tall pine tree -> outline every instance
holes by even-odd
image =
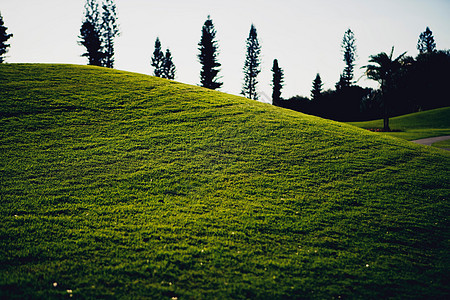
[[[312,101],[316,101],[321,98],[322,92],[322,88],[323,84],[319,73],[318,72],[314,80],[313,81],[313,87],[311,91],[311,99]]]
[[[217,42],[215,39],[216,35],[216,31],[214,27],[213,23],[209,15],[202,28],[202,34],[201,39],[198,45],[200,53],[198,55],[198,59],[202,66],[200,74],[200,78],[201,86],[211,89],[215,90],[221,87],[224,83],[216,81],[219,79],[217,77],[220,70],[219,68],[222,64],[218,63],[217,57],[219,52]]]
[[[436,45],[432,32],[429,27],[426,27],[426,30],[420,34],[419,39],[417,44],[417,48],[420,54],[428,53],[432,53],[436,51]]]
[[[151,65],[154,69],[154,73],[153,71],[154,76],[158,77],[162,77],[163,72],[164,54],[161,49],[161,43],[159,37],[157,37],[155,43],[155,47],[152,58],[151,59]]]
[[[176,69],[174,64],[172,60],[172,56],[170,51],[171,50],[167,49],[165,55],[162,67],[162,72],[161,77],[164,78],[173,80],[175,77]]]
[[[4,56],[7,52],[10,45],[10,44],[5,43],[7,42],[9,38],[13,37],[13,34],[7,34],[6,31],[8,28],[4,26],[4,22],[1,13],[0,14],[0,63],[3,63],[4,61]]]
[[[281,90],[283,87],[284,78],[284,74],[283,70],[279,67],[277,59],[274,59],[273,64],[272,70],[273,74],[272,87],[273,87],[272,100],[272,104],[278,106],[281,99]]]
[[[341,46],[344,55],[343,60],[346,65],[341,75],[339,83],[336,86],[339,88],[345,88],[351,86],[354,74],[353,73],[355,64],[356,56],[356,42],[353,31],[349,29],[345,32]]]
[[[244,81],[242,90],[241,94],[247,98],[256,100],[258,99],[257,88],[258,83],[257,78],[258,74],[261,72],[260,65],[260,58],[261,48],[258,39],[257,35],[257,31],[254,25],[252,24],[246,43],[247,47],[246,58],[243,70],[244,70]]]
[[[104,49],[104,55],[102,65],[108,68],[113,68],[115,60],[114,57],[114,41],[116,37],[120,35],[119,31],[119,27],[117,21],[117,14],[116,5],[114,0],[104,0],[102,7],[102,21],[101,32]]]
[[[81,55],[88,58],[88,64],[91,65],[102,66],[102,62],[104,57],[102,46],[101,35],[101,26],[99,14],[99,8],[96,0],[87,0],[85,6],[85,17],[82,24],[80,31],[80,40],[78,43],[86,48],[86,52]]]

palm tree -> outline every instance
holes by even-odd
[[[368,78],[379,82],[381,87],[381,97],[383,102],[384,110],[384,114],[383,131],[390,131],[389,124],[389,106],[391,99],[391,94],[396,82],[396,78],[400,71],[402,67],[403,63],[402,58],[405,56],[406,52],[402,53],[401,55],[394,59],[392,58],[394,50],[393,46],[390,55],[389,55],[384,52],[374,55],[370,56],[369,62],[374,64],[367,65],[361,68],[367,68],[365,74]]]

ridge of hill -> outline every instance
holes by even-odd
[[[344,124],[326,120],[235,96],[145,75],[87,66],[60,65],[0,64],[0,298],[58,298],[62,297],[99,298],[203,299],[208,298],[258,299],[313,298],[446,298],[449,294],[449,219],[450,155],[447,151],[425,147]]]

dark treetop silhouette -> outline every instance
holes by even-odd
[[[7,34],[6,31],[8,28],[4,26],[4,22],[1,13],[0,14],[0,63],[3,63],[4,61],[4,56],[7,52],[10,46],[11,45],[6,43],[12,36],[13,38],[13,34]]]
[[[166,52],[162,67],[162,72],[161,77],[164,78],[173,80],[175,77],[176,69],[174,64],[172,60],[172,56],[170,50],[166,48]]]
[[[283,87],[284,78],[284,74],[283,69],[280,68],[278,64],[278,60],[274,58],[272,70],[273,74],[272,87],[273,87],[272,100],[273,105],[278,105],[278,104],[281,99],[281,90]]]
[[[313,87],[311,91],[311,100],[314,101],[318,101],[320,98],[322,94],[322,88],[323,84],[319,73],[317,73],[315,78],[313,81]]]
[[[261,49],[257,35],[257,31],[254,25],[252,24],[246,43],[247,47],[246,58],[243,70],[244,70],[244,81],[242,90],[241,94],[247,98],[256,100],[259,98],[257,92],[257,83],[258,85],[257,76],[261,72],[260,65],[260,57]]]
[[[119,29],[117,21],[117,17],[116,6],[113,0],[105,0],[102,7],[103,11],[102,18],[102,37],[104,48],[104,56],[102,65],[109,68],[113,68],[115,59],[114,58],[115,53],[114,50],[114,41],[117,36],[119,36]]]
[[[351,86],[352,84],[354,74],[353,73],[355,64],[356,54],[356,42],[353,31],[349,28],[345,33],[342,42],[341,46],[343,54],[343,60],[346,65],[340,77],[340,81],[336,84],[336,88],[339,89],[345,88]]]
[[[164,60],[164,54],[161,49],[161,43],[159,37],[157,37],[155,41],[155,47],[152,58],[151,59],[151,65],[154,69],[153,75],[157,77],[162,77],[163,69],[162,71]]]
[[[91,65],[102,66],[110,68],[114,68],[114,40],[119,34],[117,19],[116,6],[113,0],[105,0],[102,6],[102,10],[100,13],[99,5],[96,0],[87,0],[85,6],[85,16],[80,31],[80,40],[78,43],[86,48],[86,52],[81,55],[88,58],[88,64]]]
[[[426,30],[420,34],[417,46],[417,48],[420,54],[427,53],[431,53],[436,51],[436,45],[432,32],[429,27],[426,27]]]
[[[198,45],[200,53],[198,55],[198,59],[202,66],[200,74],[200,80],[201,86],[211,89],[215,90],[221,87],[223,83],[218,81],[218,74],[220,70],[219,68],[221,65],[218,61],[217,57],[219,52],[218,49],[218,44],[215,39],[216,33],[213,23],[209,15],[202,28],[202,34],[201,39]]]

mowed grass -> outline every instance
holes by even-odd
[[[445,107],[401,116],[390,118],[390,127],[395,132],[380,132],[379,134],[397,137],[409,140],[414,140],[438,136],[450,135],[450,107]],[[379,129],[383,128],[383,119],[363,122],[349,122],[349,124],[362,128],[369,129]]]
[[[196,299],[401,298],[445,298],[449,296],[449,208],[450,152],[379,135],[365,130],[234,96],[144,75],[86,66],[8,64],[0,66],[0,298],[61,298]]]
[[[450,139],[449,139],[447,140],[446,140],[438,142],[433,143],[432,146],[439,148],[441,148],[450,149]]]

